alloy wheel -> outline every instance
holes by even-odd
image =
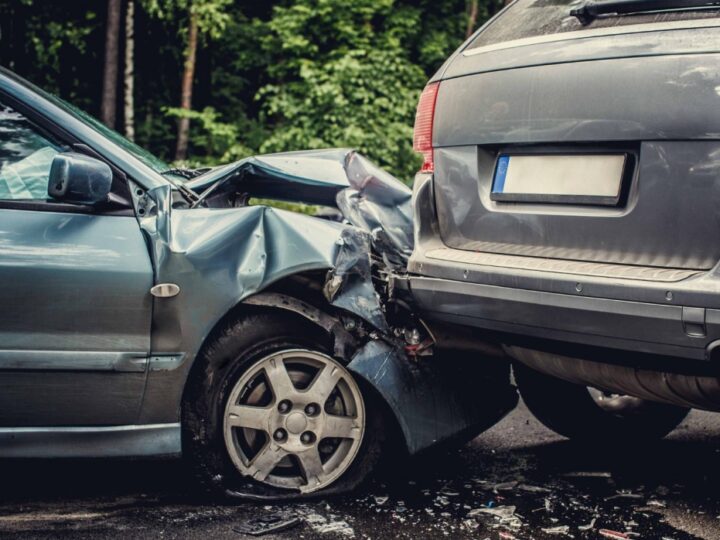
[[[240,377],[230,393],[225,409],[223,421],[225,445],[232,462],[242,474],[272,486],[299,490],[304,493],[316,491],[328,486],[342,475],[352,463],[360,447],[365,427],[365,413],[362,395],[355,381],[345,368],[329,356],[311,350],[294,349],[275,352],[258,361]]]

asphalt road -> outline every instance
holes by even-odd
[[[0,538],[155,538],[239,539],[251,538],[237,531],[259,517],[276,516],[280,510],[286,518],[299,518],[292,529],[263,538],[448,538],[504,539],[623,538],[603,535],[602,529],[615,531],[633,539],[720,539],[720,415],[696,412],[667,439],[648,448],[631,448],[618,441],[609,449],[579,448],[542,428],[522,405],[502,422],[459,451],[412,461],[405,469],[372,482],[362,491],[346,497],[296,504],[269,505],[257,504],[213,505],[196,500],[179,461],[0,461]]]

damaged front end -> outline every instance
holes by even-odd
[[[413,245],[411,189],[352,150],[321,150],[252,157],[199,175],[182,187],[197,194],[182,201],[171,187],[135,192],[137,206],[154,261],[157,283],[175,283],[184,294],[155,302],[153,344],[161,374],[151,373],[148,380],[144,421],[154,421],[154,397],[167,393],[167,377],[187,377],[200,346],[218,323],[218,314],[232,313],[252,306],[291,312],[317,325],[332,338],[334,357],[381,396],[391,412],[408,453],[416,453],[444,441],[466,439],[493,425],[517,404],[517,396],[509,381],[509,367],[505,359],[461,345],[472,340],[455,339],[453,329],[433,329],[415,315],[410,292],[393,286],[404,273]],[[321,219],[268,206],[266,199],[332,207]]]

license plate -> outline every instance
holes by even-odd
[[[501,154],[497,160],[491,198],[498,201],[608,205],[617,205],[620,198],[626,160],[626,154],[517,155]]]

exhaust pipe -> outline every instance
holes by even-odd
[[[570,357],[514,346],[504,346],[506,353],[516,361],[540,372],[569,382],[585,386],[591,386],[607,392],[633,396],[647,400],[687,407],[716,411],[720,411],[720,381],[717,377],[704,375],[698,376],[646,370]]]

